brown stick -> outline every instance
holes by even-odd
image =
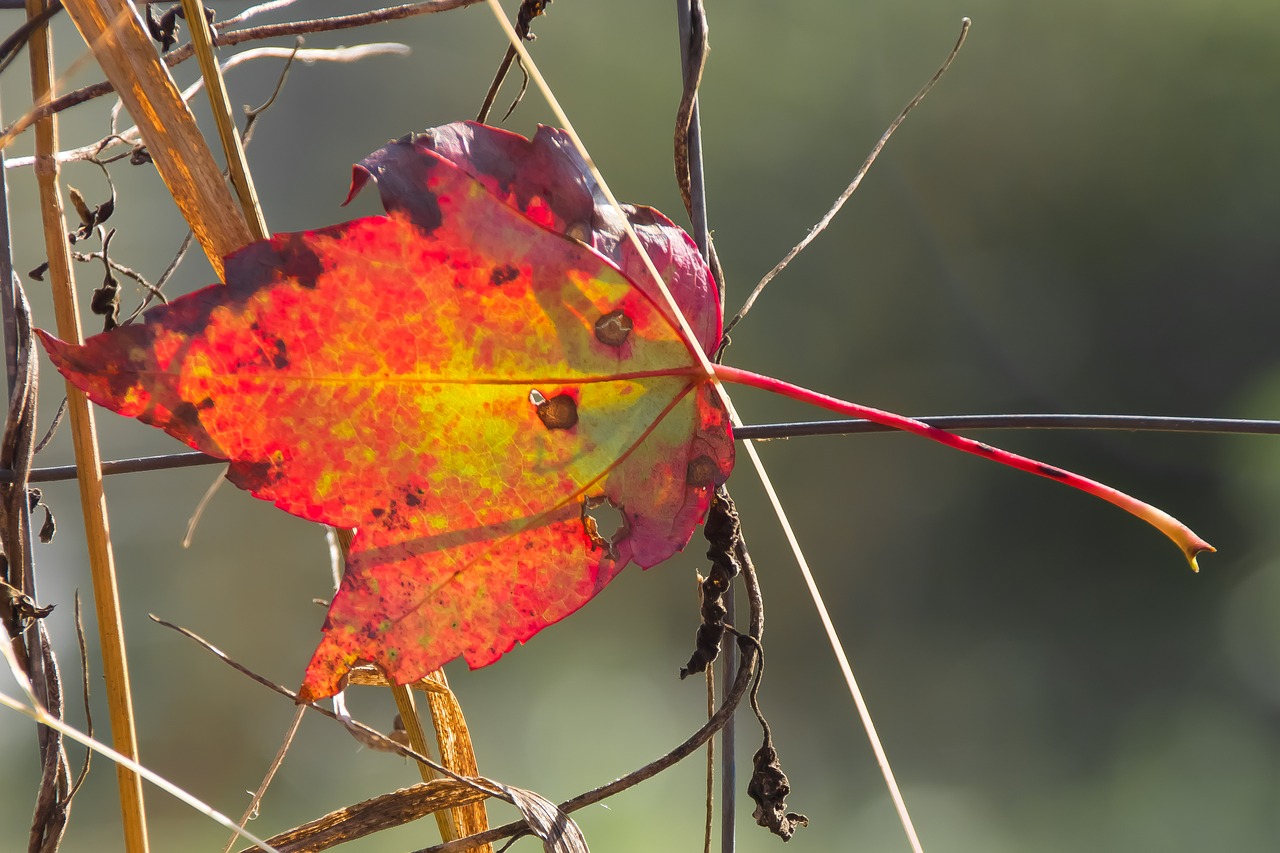
[[[93,413],[84,394],[68,384],[67,395],[96,610],[102,647],[104,670],[114,749],[136,761],[138,754],[119,600]],[[51,117],[36,123],[36,170],[58,335],[65,340],[81,342],[81,332],[55,154],[58,149],[56,119]],[[145,853],[148,849],[141,780],[133,771],[117,766],[126,849],[130,853]],[[53,61],[47,25],[34,30],[29,45],[35,103],[47,102],[52,95]],[[26,0],[28,18],[39,14],[46,8],[46,0]]]

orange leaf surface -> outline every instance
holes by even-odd
[[[619,241],[620,225],[595,207],[588,178],[556,152],[564,140],[545,127],[534,140],[467,123],[390,144],[356,167],[353,193],[372,176],[389,213],[251,245],[227,258],[226,281],[147,312],[144,323],[119,328],[74,346],[40,333],[57,368],[101,405],[162,428],[197,449],[229,460],[231,482],[301,518],[357,529],[347,568],[302,688],[306,701],[333,694],[356,660],[375,660],[399,683],[410,682],[459,655],[481,667],[586,603],[629,563],[654,566],[685,546],[734,462],[728,415],[664,306],[589,242],[630,268],[638,262]],[[628,210],[705,347],[719,339],[721,318],[710,280],[689,239],[654,210]]]

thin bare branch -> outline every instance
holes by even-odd
[[[238,824],[241,829],[247,826],[248,822],[256,817],[265,794],[293,742],[305,712],[305,707],[299,706],[280,746],[260,785],[253,794],[249,803]],[[239,833],[233,833],[221,853],[229,853],[239,837]],[[278,836],[268,840],[276,844],[282,843]]]
[[[517,55],[515,47],[508,47],[501,61],[478,113],[476,121],[482,123],[486,122],[497,95]],[[516,31],[522,40],[531,41],[535,38],[530,31],[533,19],[544,14],[551,0],[523,0],[517,15]],[[502,119],[504,123],[524,97],[529,80],[528,74],[521,63],[522,84],[516,97]]]
[[[909,114],[929,93],[949,68],[966,40],[971,24],[970,18],[962,19],[961,32],[949,55],[923,88],[916,94],[881,136],[851,182],[828,211],[800,242],[794,246],[780,262],[761,279],[737,313],[724,327],[724,337],[744,318],[766,286],[776,276],[827,227],[859,185],[893,134]]]
[[[318,62],[351,63],[374,56],[391,55],[409,55],[410,47],[401,43],[372,43],[348,47],[328,49],[302,49],[273,47],[251,48],[231,57],[219,65],[224,73],[245,63],[264,58],[290,58],[296,56],[297,60],[309,65]],[[136,125],[118,133],[114,132],[102,140],[73,149],[59,151],[56,156],[60,163],[95,159],[101,156],[103,152],[118,145],[133,145],[141,141],[141,134]],[[184,101],[189,101],[205,87],[202,77],[182,91],[181,96]],[[34,165],[34,157],[18,157],[6,161],[5,168],[19,168]]]
[[[426,1],[376,9],[348,15],[260,26],[225,32],[220,31],[214,44],[218,47],[232,46],[250,41],[347,29],[400,20],[419,15],[443,12],[475,4],[484,0],[426,0]],[[37,120],[77,105],[113,93],[115,89],[110,82],[104,81],[78,89],[39,105],[4,131],[4,138],[8,139],[22,132]],[[189,44],[166,53],[163,58],[164,64],[173,67],[194,56],[194,48]]]
[[[475,779],[458,774],[429,758],[390,738],[373,728],[349,717],[343,717],[317,703],[299,703],[297,693],[256,673],[192,631],[150,614],[149,619],[190,639],[234,669],[265,687],[348,727],[357,729],[366,737],[379,741],[387,750],[427,765],[441,775],[457,781],[491,797],[509,801],[508,797],[499,789],[490,787]]]
[[[236,15],[221,22],[223,28],[238,24],[262,14],[288,7],[294,4],[298,0],[272,0],[248,8]]]

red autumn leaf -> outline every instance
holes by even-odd
[[[228,256],[225,284],[207,288],[148,312],[144,323],[114,329],[75,347],[40,333],[57,368],[96,402],[164,429],[199,450],[230,460],[232,482],[300,517],[359,530],[301,693],[305,700],[331,695],[356,660],[375,660],[398,683],[412,681],[458,656],[480,667],[583,605],[630,562],[649,568],[683,548],[706,512],[711,492],[733,469],[729,416],[697,353],[717,344],[722,320],[713,284],[689,237],[651,208],[626,208],[627,215],[698,339],[687,342],[658,290],[562,133],[543,127],[533,140],[468,122],[391,143],[356,166],[351,193],[374,178],[388,213],[300,234],[282,234]],[[717,366],[713,378],[761,387],[857,417],[865,417],[1083,489],[1145,518],[1174,539],[1190,559],[1209,546],[1173,518],[1104,485],[898,416],[835,399],[736,369]]]
[[[332,603],[325,637],[307,673],[306,697],[328,696],[355,659],[377,660],[400,683],[414,679],[460,655],[480,667],[584,604],[629,562],[652,567],[685,546],[705,512],[712,490],[732,469],[733,451],[727,417],[712,387],[690,373],[696,359],[663,310],[598,253],[505,205],[472,177],[407,139],[384,148],[356,170],[356,188],[369,173],[377,179],[389,214],[258,243],[228,257],[226,286],[213,286],[153,310],[142,324],[120,328],[74,348],[44,335],[51,358],[97,402],[156,426],[208,453],[231,460],[231,482],[303,518],[357,529],[343,586]],[[718,303],[687,285],[691,311],[704,313],[710,342],[719,338]],[[681,238],[667,252],[672,280],[706,272],[686,265],[697,252]],[[588,507],[615,507],[621,529],[596,531]]]

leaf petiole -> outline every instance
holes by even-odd
[[[1054,480],[1111,503],[1156,527],[1177,545],[1190,564],[1193,571],[1198,571],[1197,556],[1203,552],[1212,552],[1216,549],[1168,513],[1104,484],[1063,469],[986,444],[895,413],[845,401],[779,380],[724,365],[714,365],[715,377],[721,381],[761,389],[851,417],[860,418],[920,436],[953,448],[998,462],[1021,471]]]

